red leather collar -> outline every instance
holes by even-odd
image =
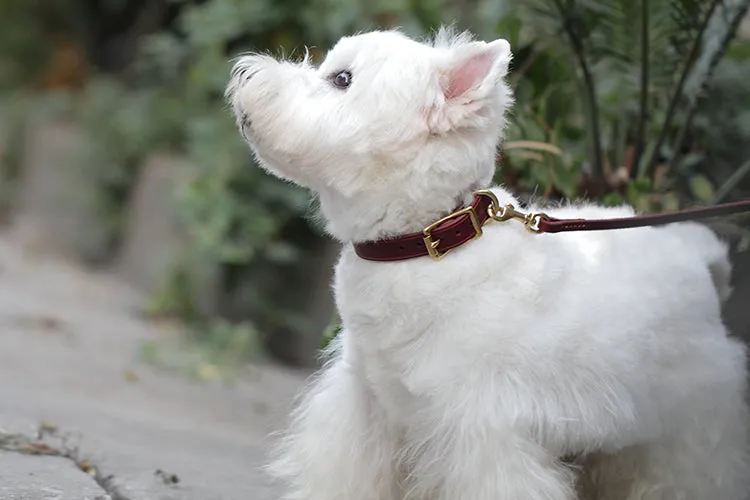
[[[354,248],[357,255],[363,259],[375,261],[397,261],[426,256],[439,260],[451,250],[481,236],[483,225],[490,219],[500,222],[514,219],[523,223],[527,230],[533,233],[553,233],[573,231],[584,231],[621,229],[660,225],[678,222],[750,212],[750,200],[746,200],[706,207],[693,208],[680,211],[610,219],[558,219],[550,217],[543,213],[523,213],[516,210],[512,204],[501,208],[496,197],[492,191],[476,191],[473,203],[468,207],[458,210],[428,226],[421,232],[416,232],[391,239],[354,244]]]
[[[412,233],[391,239],[359,243],[354,244],[354,249],[357,255],[366,260],[386,262],[404,260],[431,255],[437,261],[451,250],[481,236],[482,232],[482,227],[491,217],[489,210],[494,200],[485,195],[477,194],[471,205],[453,213],[427,227],[424,231]]]

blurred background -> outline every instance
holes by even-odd
[[[517,98],[496,178],[519,193],[552,199],[588,197],[610,204],[629,203],[644,211],[655,212],[750,198],[750,24],[747,0],[234,0],[3,0],[0,4],[0,212],[6,233],[22,238],[29,253],[43,247],[98,271],[111,272],[149,297],[137,313],[150,321],[178,324],[191,354],[178,357],[158,342],[143,343],[140,356],[153,364],[174,365],[209,377],[266,356],[287,364],[309,367],[315,364],[315,352],[336,329],[336,317],[328,286],[338,249],[313,221],[314,208],[307,193],[269,177],[256,168],[222,99],[232,56],[251,49],[298,58],[306,45],[318,61],[338,38],[356,31],[398,26],[411,35],[427,35],[440,24],[454,22],[483,39],[508,38],[515,52],[510,78]],[[736,264],[734,297],[727,309],[727,320],[735,333],[750,337],[750,219],[739,217],[710,223],[732,246]]]

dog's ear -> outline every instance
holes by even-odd
[[[467,94],[485,93],[491,91],[497,81],[506,75],[511,57],[510,45],[505,39],[499,39],[490,43],[476,42],[457,47],[452,55],[450,64],[442,79],[443,90],[446,100],[456,100]]]
[[[499,92],[506,93],[505,85],[502,79],[508,74],[508,67],[512,57],[509,43],[501,38],[490,43],[480,42],[471,42],[453,47],[450,51],[447,65],[442,68],[439,75],[440,94],[430,116],[430,129],[438,134],[467,124],[469,120],[486,106],[492,104],[492,97],[496,97]]]

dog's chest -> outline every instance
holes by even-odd
[[[455,379],[457,373],[464,373],[469,367],[457,366],[463,363],[472,365],[474,357],[463,352],[469,345],[462,332],[457,332],[456,324],[466,325],[468,331],[474,330],[469,324],[473,316],[472,308],[468,308],[460,287],[454,286],[461,281],[447,273],[436,272],[435,263],[428,260],[401,266],[373,266],[355,261],[338,267],[335,288],[338,306],[344,321],[347,349],[352,355],[352,361],[363,375],[370,391],[393,423],[408,425],[409,419],[434,398],[435,387],[444,384],[446,378]],[[456,370],[446,370],[449,365]],[[343,263],[348,263],[345,255]]]
[[[407,425],[408,418],[419,406],[419,398],[406,385],[400,370],[384,360],[371,358],[363,362],[361,367],[370,392],[377,402],[377,406],[382,409],[388,421],[398,427]]]

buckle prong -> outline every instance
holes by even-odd
[[[482,236],[483,232],[479,219],[473,207],[469,206],[460,210],[456,211],[426,227],[423,230],[424,235],[423,239],[428,253],[433,260],[439,261],[452,250],[447,250],[441,253],[438,247],[441,241],[432,238],[432,232],[435,228],[448,221],[466,214],[468,214],[470,218],[475,234],[470,241],[477,239]]]

